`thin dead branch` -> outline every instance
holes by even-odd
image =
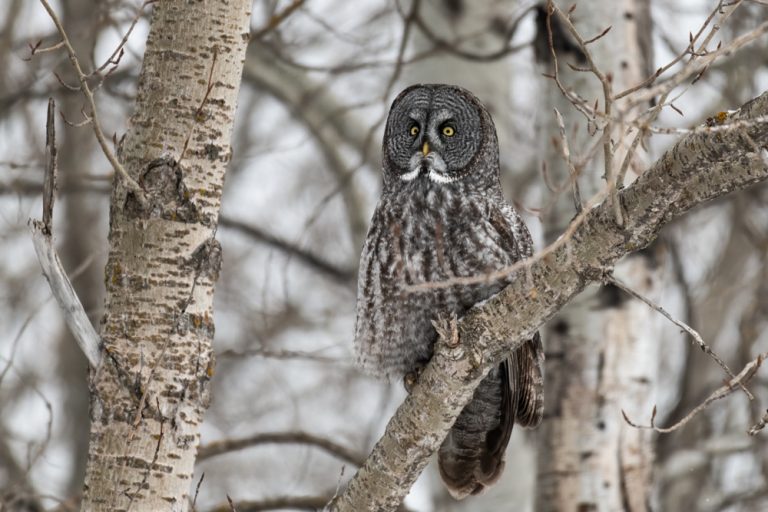
[[[557,14],[561,23],[576,41],[578,47],[585,57],[588,65],[587,69],[592,72],[601,84],[603,91],[603,109],[602,116],[605,122],[601,128],[604,166],[604,177],[608,184],[609,195],[617,225],[622,226],[624,223],[622,210],[618,198],[618,189],[616,179],[616,174],[613,169],[613,150],[611,142],[611,133],[613,128],[612,111],[613,102],[612,83],[612,78],[610,74],[603,73],[597,65],[591,53],[588,48],[588,44],[597,40],[606,35],[610,29],[609,27],[593,38],[585,41],[576,29],[568,17],[560,8],[550,0],[551,12]]]
[[[650,425],[646,426],[636,424],[629,419],[623,410],[622,413],[625,420],[632,427],[643,429],[651,429],[659,433],[668,433],[673,432],[685,426],[688,422],[714,402],[731,394],[739,387],[743,388],[756,373],[762,363],[768,355],[768,353],[763,353],[746,365],[739,374],[735,376],[724,385],[713,392],[700,404],[691,411],[683,418],[671,426],[664,428],[655,426],[656,407],[654,407],[651,416]],[[749,434],[754,435],[751,428]]]
[[[130,191],[134,193],[138,200],[144,208],[146,201],[143,190],[133,178],[129,175],[110,148],[106,137],[103,132],[97,113],[94,96],[87,82],[87,76],[83,71],[75,51],[60,20],[49,4],[47,0],[39,0],[54,23],[67,50],[70,62],[78,77],[81,90],[87,101],[91,112],[90,119],[98,142],[103,152],[118,176],[122,179]]]
[[[219,223],[223,228],[232,230],[245,235],[256,241],[270,246],[283,252],[290,258],[296,258],[297,261],[342,284],[349,284],[353,282],[355,275],[355,270],[340,267],[336,264],[326,260],[308,250],[282,239],[260,228],[226,216],[222,216]]]
[[[768,423],[768,409],[765,414],[747,431],[750,436],[756,436]]]
[[[556,109],[554,109],[558,125],[561,142],[560,147],[563,159],[567,166],[569,171],[573,194],[573,199],[576,212],[579,213],[582,211],[582,200],[578,180],[578,173],[571,159],[570,150],[568,143],[564,122],[561,113]]]
[[[224,454],[249,448],[255,446],[267,444],[294,444],[311,446],[319,448],[333,456],[356,466],[361,466],[365,459],[363,455],[327,438],[304,432],[278,432],[274,433],[263,433],[239,439],[227,439],[214,442],[201,446],[198,452],[198,462]]]
[[[45,148],[46,162],[43,187],[43,205],[42,220],[45,231],[49,236],[52,232],[52,215],[56,192],[57,180],[57,150],[55,136],[55,102],[53,98],[49,98],[47,111],[46,134],[46,144]]]
[[[735,380],[735,376],[725,362],[716,354],[711,349],[704,341],[699,333],[694,329],[683,322],[675,318],[663,308],[648,298],[639,293],[612,275],[605,277],[608,283],[612,284],[633,297],[643,302],[651,308],[661,314],[671,322],[685,331],[695,340],[701,350],[712,358],[723,370],[731,380]],[[755,398],[745,387],[740,386],[750,400]]]
[[[305,0],[294,0],[291,4],[281,11],[273,15],[265,26],[251,34],[251,40],[260,38],[273,31],[305,3]]]
[[[55,103],[49,99],[47,115],[46,136],[46,163],[43,196],[43,222],[31,219],[28,224],[32,232],[33,243],[44,274],[58,303],[63,310],[65,319],[76,341],[88,360],[92,368],[98,367],[101,359],[100,347],[101,341],[90,321],[69,279],[53,246],[51,230],[55,192],[56,172],[55,117]]]

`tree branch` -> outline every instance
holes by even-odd
[[[277,432],[275,433],[262,433],[239,439],[227,439],[210,443],[200,447],[198,451],[198,462],[212,457],[262,444],[302,444],[317,447],[338,458],[349,463],[359,466],[363,463],[363,457],[359,454],[348,448],[329,439],[305,432]]]
[[[283,510],[287,509],[312,511],[321,510],[328,500],[328,496],[280,496],[258,500],[229,501],[214,507],[208,512],[249,512],[279,510]]]
[[[29,225],[32,232],[33,244],[44,274],[49,283],[52,292],[63,312],[66,322],[76,341],[88,360],[92,368],[97,368],[101,359],[101,340],[91,323],[69,279],[53,246],[51,238],[42,222],[30,218]]]
[[[655,423],[656,411],[655,405],[651,415],[650,425],[646,426],[640,425],[630,420],[625,412],[622,409],[622,414],[626,423],[635,428],[644,429],[651,429],[659,433],[671,433],[683,427],[691,420],[715,401],[723,398],[733,393],[737,387],[744,389],[746,384],[752,379],[768,355],[768,353],[760,354],[746,365],[744,367],[739,374],[734,376],[722,386],[713,392],[702,402],[692,410],[684,417],[670,427],[657,427]],[[752,434],[752,428],[748,433]]]
[[[695,341],[701,350],[712,358],[723,370],[732,381],[737,378],[727,365],[704,341],[700,334],[694,329],[687,324],[677,319],[663,308],[648,298],[642,295],[612,275],[607,277],[607,281],[631,296],[643,302],[651,308],[659,313],[675,325],[679,327],[689,334]],[[755,398],[739,380],[738,384],[750,400]]]
[[[270,246],[283,252],[289,257],[294,257],[301,263],[327,276],[340,284],[348,285],[355,283],[355,271],[341,267],[306,249],[297,246],[286,240],[280,238],[256,226],[252,226],[233,218],[222,216],[219,221],[219,225],[248,236],[252,239]]]
[[[92,368],[97,368],[101,358],[100,347],[101,341],[86,314],[84,308],[63,268],[52,242],[52,220],[56,186],[57,162],[57,151],[55,139],[55,123],[54,119],[55,105],[53,100],[49,99],[47,114],[46,133],[46,162],[43,192],[43,205],[42,222],[30,219],[29,224],[32,234],[34,247],[44,274],[57,301],[64,312],[65,319],[76,341],[88,360]]]
[[[111,164],[117,175],[136,196],[137,200],[144,203],[144,192],[136,182],[127,172],[109,147],[107,139],[103,132],[98,118],[97,111],[93,94],[87,82],[87,75],[83,72],[79,61],[60,20],[46,0],[39,0],[56,26],[66,48],[73,68],[76,72],[80,83],[80,88],[84,95],[90,108],[91,113],[88,119],[92,124],[93,129],[98,142],[105,156]]]
[[[436,343],[434,355],[414,388],[389,423],[385,432],[366,461],[341,495],[328,506],[335,511],[372,510],[394,510],[402,500],[489,369],[533,334],[537,329],[590,283],[602,281],[611,266],[624,256],[648,246],[658,235],[663,226],[699,204],[768,179],[768,92],[745,105],[727,120],[738,122],[729,130],[704,130],[687,135],[618,196],[624,215],[624,226],[616,225],[611,204],[606,201],[588,211],[567,240],[556,242],[555,248],[512,268],[511,284],[496,296],[468,313],[458,324],[460,344],[453,349],[441,340]]]

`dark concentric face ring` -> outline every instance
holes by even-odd
[[[403,181],[412,181],[424,177],[436,183],[450,183],[462,178],[466,173],[467,167],[479,150],[483,140],[482,107],[475,97],[458,87],[439,85],[426,85],[407,88],[394,102],[387,121],[384,150],[392,171]]]

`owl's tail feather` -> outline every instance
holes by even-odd
[[[510,367],[508,359],[488,374],[475,391],[473,398],[460,414],[438,451],[438,463],[441,476],[450,494],[457,499],[461,499],[471,494],[478,494],[491,485],[501,476],[504,466],[504,455],[514,421],[513,394],[509,384],[509,373]]]
[[[511,381],[516,393],[516,405],[515,420],[517,424],[529,428],[535,428],[540,424],[543,417],[543,407],[544,393],[543,389],[544,353],[543,346],[538,331],[532,339],[520,346],[510,358],[515,368],[513,372],[515,379]]]
[[[541,421],[543,392],[542,385],[543,351],[538,333],[525,344],[488,374],[475,391],[473,398],[460,414],[438,451],[438,463],[441,476],[450,494],[457,499],[480,493],[495,483],[503,473],[505,454],[515,419],[524,426],[535,427]]]

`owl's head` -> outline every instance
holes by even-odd
[[[469,181],[486,181],[490,184],[498,182],[498,144],[494,125],[491,116],[479,100],[470,92],[457,86],[438,84],[410,86],[400,93],[391,106],[386,125],[383,147],[384,191],[402,188],[404,184],[426,180],[435,184],[446,185]]]

